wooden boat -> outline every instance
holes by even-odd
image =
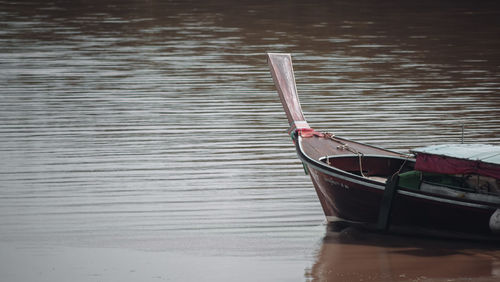
[[[328,222],[343,222],[385,231],[417,233],[464,238],[500,238],[500,193],[494,190],[498,188],[500,181],[500,146],[477,145],[449,145],[417,149],[410,155],[384,149],[353,141],[327,133],[317,132],[309,126],[303,115],[297,93],[290,54],[268,53],[268,61],[273,79],[290,125],[289,132],[294,142],[298,156],[311,179]],[[496,188],[485,192],[477,187],[466,185],[466,178],[489,183]],[[452,182],[464,181],[462,186]],[[447,168],[440,172],[439,167]],[[463,152],[470,152],[469,156]]]

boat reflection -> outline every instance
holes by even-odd
[[[500,246],[467,241],[455,241],[414,237],[399,236],[366,232],[360,229],[330,224],[327,228],[326,234],[318,251],[316,261],[310,270],[306,271],[306,278],[316,281],[401,281],[413,280],[452,281],[458,280],[489,281],[498,281],[500,277]]]

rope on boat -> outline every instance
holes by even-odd
[[[359,162],[360,169],[360,173],[362,177],[366,177],[363,172],[362,164],[362,160],[363,154],[358,152]]]
[[[400,174],[401,171],[406,164],[408,160],[410,157],[411,156],[407,156],[404,161],[400,167],[391,177],[391,181],[395,179],[394,178],[395,176]]]
[[[318,132],[311,128],[306,127],[298,128],[295,124],[290,128],[292,140],[295,142],[295,133],[300,136],[304,138],[315,137],[313,136],[329,139],[340,144],[337,148],[339,150],[345,150],[357,155],[359,159],[359,164],[360,172],[361,176],[366,178],[363,172],[362,160],[364,156],[364,154],[360,152],[346,143],[341,140],[337,139],[334,134],[326,132]],[[308,175],[308,172],[306,167],[304,164],[304,169]],[[327,159],[327,164],[331,165],[328,158]],[[401,167],[399,171],[403,168]]]
[[[330,133],[323,133],[323,137],[326,138],[330,139],[336,142],[342,144],[336,147],[339,150],[346,150],[355,154],[358,155],[359,161],[360,173],[362,177],[366,177],[363,172],[362,161],[364,154],[351,147],[346,143],[334,137],[334,134]]]

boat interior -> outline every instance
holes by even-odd
[[[337,155],[333,156],[328,156],[320,159],[320,161],[336,168],[352,174],[380,182],[385,183],[389,177],[395,174],[402,173],[414,170],[415,161],[413,159],[407,158],[383,155]]]

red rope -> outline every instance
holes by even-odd
[[[311,128],[300,128],[296,130],[301,137],[304,138],[308,138],[316,136],[317,137],[324,137],[324,134],[320,132],[318,132]]]

